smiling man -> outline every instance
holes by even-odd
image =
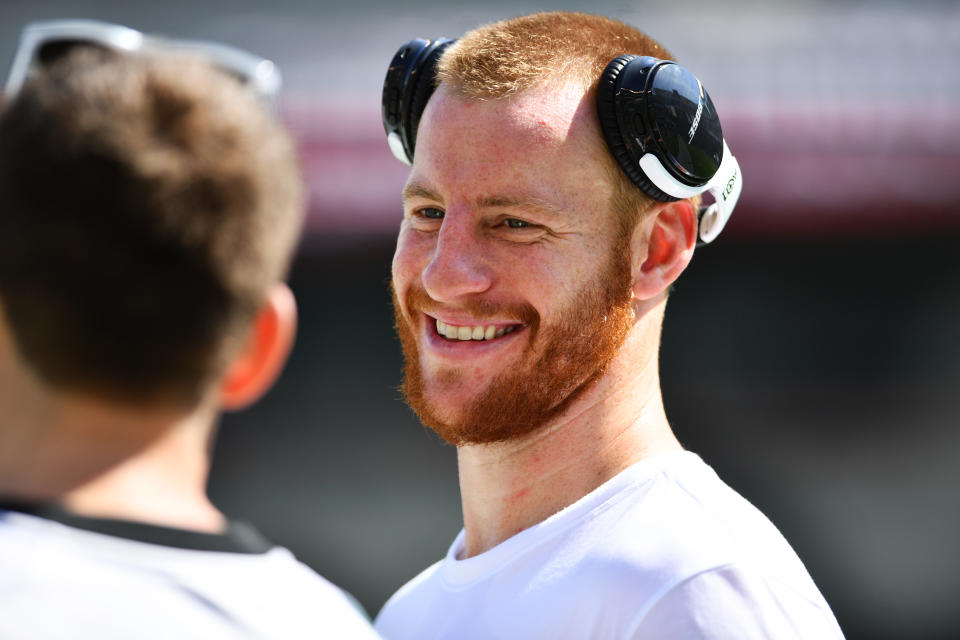
[[[413,165],[403,193],[404,215],[392,268],[396,324],[406,360],[404,394],[423,422],[457,447],[464,527],[445,557],[396,593],[377,617],[377,628],[386,638],[842,638],[829,607],[790,546],[764,516],[720,480],[696,454],[683,450],[668,424],[659,388],[657,352],[668,289],[691,261],[695,244],[715,238],[739,194],[740,175],[706,91],[657,42],[625,24],[595,16],[549,12],[480,27],[457,41],[413,41],[398,52],[388,73],[384,94],[384,120],[393,151]],[[701,211],[699,193],[711,191],[717,204]]]

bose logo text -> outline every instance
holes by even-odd
[[[728,181],[720,195],[725,202],[728,197],[732,192],[736,184],[738,176],[738,172],[735,172]]]
[[[696,113],[694,119],[690,128],[688,132],[688,144],[692,143],[693,138],[699,125],[703,109],[703,102],[702,97],[699,99]]]

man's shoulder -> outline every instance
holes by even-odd
[[[776,527],[753,505],[725,483],[696,454],[686,453],[663,462],[657,473],[624,489],[617,502],[582,525],[587,533],[579,532],[570,538],[586,545],[585,553],[590,565],[614,569],[626,579],[655,579],[659,582],[679,581],[703,571],[732,564],[755,564],[791,574],[807,575],[793,550]]]
[[[382,624],[389,624],[390,619],[401,610],[406,610],[412,606],[416,608],[421,601],[429,598],[434,586],[434,581],[439,578],[438,571],[445,560],[439,560],[422,571],[396,591],[383,606],[377,616],[376,620],[378,627]]]
[[[167,637],[208,638],[235,637],[245,629],[261,638],[295,637],[304,630],[337,631],[340,637],[374,637],[372,629],[344,592],[300,562],[286,549],[275,546],[261,553],[246,553],[184,549],[131,540],[84,530],[24,514],[0,511],[0,610],[0,637],[58,637],[71,628],[95,629],[100,637]]]
[[[811,582],[808,586],[794,582],[784,582],[764,568],[748,561],[709,569],[691,576],[665,589],[638,612],[629,628],[629,637],[724,638],[735,637],[745,639],[778,638],[843,639],[843,634],[829,606]]]
[[[634,594],[630,602],[642,616],[648,610],[667,619],[688,604],[728,616],[738,601],[742,612],[779,610],[792,612],[763,623],[774,624],[805,612],[834,630],[836,624],[825,601],[794,550],[771,521],[752,504],[724,482],[699,457],[689,454],[671,459],[654,474],[627,487],[613,504],[582,525],[587,530],[573,533],[565,546],[584,544],[583,558],[576,568],[578,585],[594,585],[597,592]],[[711,608],[708,603],[715,600],[720,604]]]

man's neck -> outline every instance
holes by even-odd
[[[48,392],[37,385],[16,385],[1,391],[5,416],[0,432],[0,495],[10,499],[57,503],[79,516],[121,519],[214,533],[222,531],[226,521],[206,497],[205,486],[209,468],[209,450],[215,416],[213,409],[205,408],[186,414],[123,408],[81,396]],[[21,386],[18,397],[8,393]]]
[[[458,448],[459,472],[466,538],[466,557],[478,555],[525,529],[542,521],[586,495],[634,463],[657,454],[681,449],[667,422],[661,398],[655,345],[651,351],[650,336],[638,331],[629,338],[604,375],[559,418],[532,435],[519,441],[489,445],[469,445]]]

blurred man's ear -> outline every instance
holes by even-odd
[[[286,284],[279,283],[272,286],[262,307],[256,317],[246,343],[235,356],[220,384],[220,407],[225,410],[240,410],[256,402],[273,384],[281,372],[293,345],[297,322],[297,311],[294,295]]]
[[[631,248],[634,259],[632,267],[634,297],[640,300],[649,300],[668,289],[688,265],[692,257],[697,237],[697,221],[692,203],[687,199],[660,205],[653,213],[652,224],[639,224],[634,235]]]

